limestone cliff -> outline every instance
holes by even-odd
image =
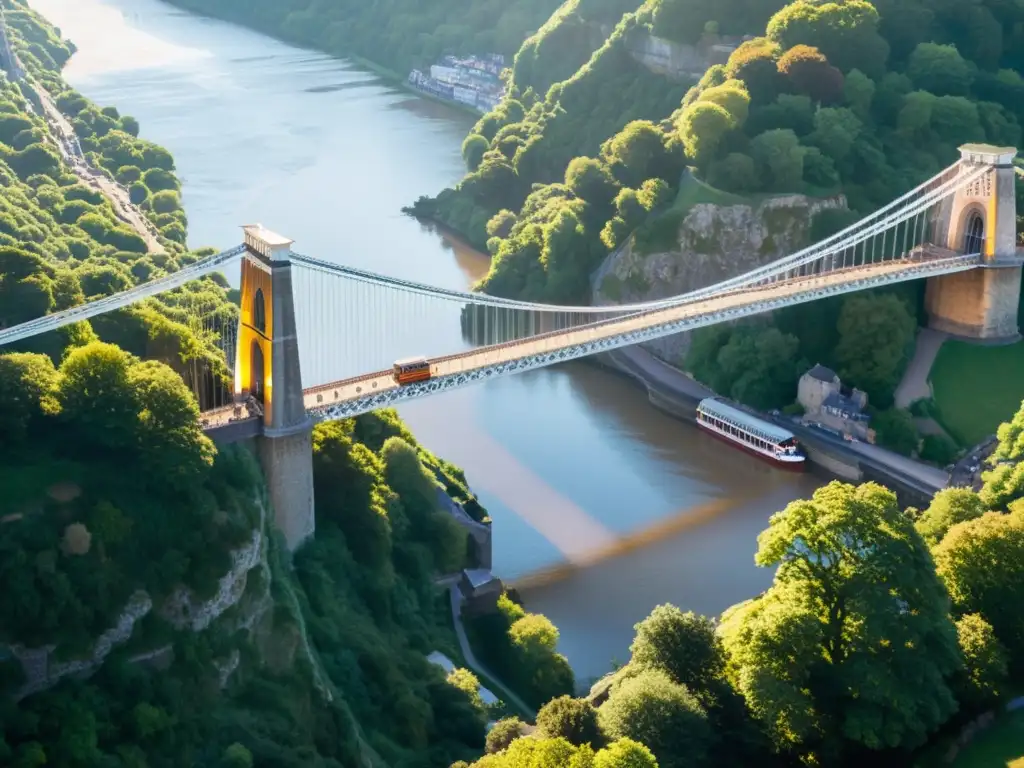
[[[234,628],[250,629],[272,604],[269,591],[270,577],[264,532],[266,521],[265,506],[259,500],[260,522],[248,544],[231,553],[232,566],[220,580],[216,594],[208,600],[200,601],[184,588],[177,589],[158,610],[161,616],[177,629],[188,629],[194,632],[202,631],[231,608],[245,603]],[[54,657],[55,645],[30,648],[13,644],[8,651],[20,662],[25,675],[25,683],[15,694],[15,700],[50,687],[69,675],[88,676],[100,666],[115,647],[128,641],[138,621],[147,615],[154,606],[150,595],[140,589],[135,592],[114,625],[97,638],[90,653],[80,658],[58,661]],[[250,572],[261,566],[260,586],[248,601],[243,601]],[[132,658],[140,663],[166,654],[171,647],[163,646]],[[219,668],[223,684],[237,665],[238,659],[226,659]]]
[[[676,237],[677,247],[666,251],[647,253],[636,247],[632,238],[605,260],[593,279],[595,304],[631,303],[659,299],[710,286],[790,254],[809,244],[811,225],[815,215],[823,210],[846,208],[846,197],[812,198],[801,195],[786,195],[769,198],[755,204],[720,205],[707,203],[696,204],[681,218]],[[688,348],[690,333],[684,333],[649,343],[650,352],[676,363]]]

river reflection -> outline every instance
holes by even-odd
[[[169,148],[178,163],[193,245],[231,246],[239,241],[238,225],[258,221],[295,239],[300,253],[447,288],[466,288],[486,272],[487,260],[400,213],[400,207],[455,182],[462,173],[460,144],[474,117],[392,87],[350,63],[292,47],[239,27],[185,14],[155,0],[32,0],[80,49],[66,71],[68,80],[92,99],[140,119],[143,135]],[[650,546],[588,565],[560,580],[523,590],[529,608],[545,612],[562,630],[561,646],[583,679],[602,673],[612,658],[625,659],[634,623],[663,600],[711,614],[763,589],[771,575],[752,566],[755,538],[773,511],[813,488],[815,480],[776,472],[652,408],[643,391],[621,377],[583,362],[495,381],[403,406],[401,412],[424,445],[462,466],[495,520],[495,572],[512,581],[562,562],[588,563],[596,552],[607,552],[620,537],[677,516],[690,522]]]

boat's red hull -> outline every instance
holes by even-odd
[[[725,443],[761,460],[768,464],[781,470],[799,473],[805,471],[806,460],[799,462],[783,462],[768,456],[753,449],[742,442],[731,438],[707,427],[707,426],[698,420],[697,423],[705,433],[714,437]]]

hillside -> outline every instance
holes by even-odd
[[[558,43],[585,19],[585,4],[567,2],[517,55],[512,90],[504,103],[477,123],[462,149],[470,172],[457,188],[417,202],[415,213],[436,218],[492,251],[495,264],[480,288],[503,295],[549,300],[580,299],[596,260],[645,219],[652,203],[640,193],[643,182],[661,178],[674,194],[683,165],[693,166],[699,177],[729,194],[843,192],[855,212],[867,213],[956,160],[955,146],[968,140],[1017,145],[1024,102],[1019,39],[1024,10],[1006,3],[950,4],[928,0],[872,5],[861,0],[824,4],[803,0],[787,5],[771,0],[712,5],[696,0],[649,0],[633,12],[625,14],[598,50],[572,74],[550,85],[534,73],[567,72],[586,47]],[[725,63],[710,65],[693,89],[640,63],[638,53],[653,40],[703,51],[719,42],[734,49]],[[567,248],[552,246],[549,232],[576,231]],[[740,34],[760,35],[736,47]]]
[[[243,447],[218,450],[199,429],[197,396],[215,402],[229,388],[220,335],[238,320],[223,276],[213,275],[136,306],[0,351],[0,764],[14,766],[328,766],[443,765],[480,754],[489,710],[479,701],[476,678],[464,670],[448,680],[425,656],[436,650],[460,661],[448,596],[433,580],[470,564],[466,535],[439,502],[442,489],[480,520],[485,516],[460,470],[426,452],[391,410],[317,427],[313,438],[318,535],[290,561],[275,530],[259,466]],[[74,50],[46,21],[19,2],[7,14],[19,58],[74,119],[91,160],[119,177],[135,176],[131,190],[162,230],[162,252],[148,253],[144,240],[122,223],[107,200],[79,182],[54,149],[30,88],[0,77],[0,328],[77,305],[177,269],[204,254],[184,249],[186,218],[178,205],[173,158],[166,150],[137,137],[140,126],[111,107],[101,109],[67,87],[58,71]],[[528,693],[533,672],[557,666],[556,694],[572,684],[571,672],[552,647],[516,662]],[[508,654],[519,653],[520,640],[507,636]]]
[[[412,68],[427,68],[444,54],[462,55],[495,52],[511,58],[526,37],[542,25],[558,4],[556,0],[441,0],[425,3],[414,0],[376,0],[372,2],[356,2],[350,0],[170,0],[171,4],[195,12],[245,24],[282,39],[343,57],[358,56],[403,79]]]

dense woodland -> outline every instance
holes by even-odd
[[[373,3],[351,0],[170,0],[171,4],[196,12],[235,21],[269,32],[278,37],[346,57],[359,56],[403,79],[412,68],[427,68],[444,54],[466,55],[492,52],[501,53],[511,60],[526,36],[538,29],[558,6],[557,0],[434,0],[428,3],[415,0],[377,0]]]
[[[540,710],[532,726],[511,715],[487,732],[484,723],[511,710],[481,704],[476,676],[458,669],[447,678],[424,657],[438,649],[459,660],[446,596],[432,580],[467,563],[467,538],[436,505],[439,486],[483,519],[461,471],[429,453],[390,410],[319,426],[313,436],[318,535],[288,563],[273,528],[258,467],[246,450],[217,451],[197,427],[194,370],[215,381],[226,374],[216,332],[238,316],[222,278],[209,277],[108,319],[79,325],[0,355],[0,762],[12,766],[366,766],[517,768],[717,768],[721,766],[907,766],[915,753],[1006,697],[1024,681],[1024,620],[1016,608],[1024,597],[1024,407],[1003,427],[981,491],[945,489],[924,510],[902,509],[888,489],[832,483],[775,515],[759,538],[756,563],[778,569],[770,590],[711,619],[662,605],[637,626],[629,662],[576,699],[572,671],[557,650],[557,628],[503,596],[495,613],[472,620],[469,629],[486,663]],[[992,66],[1016,67],[1011,58],[969,45],[990,17],[1000,24],[1017,6],[907,4],[876,21],[864,3],[796,4],[783,11],[752,0],[650,4],[622,21],[611,37],[646,24],[665,37],[692,42],[704,34],[735,34],[766,22],[770,39],[747,48],[751,65],[710,75],[663,116],[603,113],[611,140],[566,127],[567,105],[546,116],[525,90],[505,103],[492,132],[485,117],[466,153],[523,192],[497,137],[518,103],[537,147],[551,124],[591,158],[551,143],[536,151],[565,157],[566,183],[543,183],[488,219],[497,280],[536,296],[571,295],[590,268],[562,257],[597,238],[607,248],[665,208],[687,163],[706,175],[721,165],[754,163],[758,184],[772,186],[795,135],[803,158],[829,159],[843,188],[859,184],[812,136],[781,125],[747,136],[755,111],[799,94],[775,56],[812,41],[849,84],[859,43],[873,54],[856,63],[878,87],[894,71],[918,87],[909,65],[924,38],[960,44],[972,65],[971,96]],[[7,1],[19,55],[76,119],[95,161],[130,185],[163,231],[168,254],[154,255],[59,160],[20,88],[0,82],[0,200],[0,324],[7,326],[117,291],[190,262],[183,214],[154,201],[178,187],[171,156],[138,137],[137,123],[65,89],[57,70],[73,50],[21,2]],[[784,366],[814,343],[834,351],[842,372],[882,392],[900,351],[882,337],[913,332],[915,295],[889,292],[825,306],[831,325],[810,314],[695,342],[711,377],[727,366],[754,350],[767,366]],[[142,591],[155,605],[93,675],[14,701],[24,679],[10,650],[52,644],[53,660],[79,659]],[[586,58],[579,19],[612,19],[628,10],[612,2],[570,2],[525,44],[513,78],[542,86],[548,56]],[[242,601],[201,629],[174,620],[167,598],[183,589],[200,601],[212,596],[236,549],[264,535],[262,564],[249,573]],[[897,129],[878,114],[829,105],[858,115],[862,128],[852,146],[872,146],[904,186],[926,170],[895,152]],[[582,75],[566,92],[595,106],[602,94]],[[946,164],[940,146],[918,133],[912,151]],[[661,99],[661,87],[636,72],[637,92]],[[592,66],[623,51],[599,40]],[[951,71],[947,58],[926,92],[948,97],[937,83]],[[755,72],[776,85],[772,99],[757,94]],[[763,398],[764,367],[743,385]],[[736,121],[708,148],[722,114]],[[188,321],[198,311],[215,321],[198,326]],[[565,44],[543,44],[562,28]],[[878,205],[865,184],[861,203]]]
[[[33,340],[0,356],[0,688],[0,764],[15,766],[260,766],[441,765],[480,754],[489,710],[480,703],[475,676],[461,669],[449,680],[424,657],[435,649],[459,660],[447,597],[433,588],[434,576],[463,568],[469,555],[466,535],[437,505],[441,486],[479,519],[486,517],[458,469],[426,452],[390,410],[320,427],[314,435],[318,536],[288,566],[273,528],[259,468],[246,450],[217,451],[199,429],[194,383],[219,388],[227,370],[216,335],[238,319],[223,277],[211,276],[131,308]],[[74,119],[93,162],[124,181],[162,229],[167,253],[147,255],[145,242],[116,218],[108,202],[84,186],[63,165],[21,87],[0,81],[0,328],[116,292],[178,268],[208,252],[187,252],[172,157],[163,149],[136,137],[138,125],[112,108],[100,109],[63,85],[58,70],[72,52],[47,23],[20,3],[7,12],[19,58]],[[25,681],[15,651],[49,646],[51,664],[89,657],[96,640],[144,597],[153,605],[88,680],[65,679],[50,690],[11,700]],[[232,563],[232,552],[252,543],[254,532],[265,536],[261,565],[249,572],[242,600],[199,632],[169,608],[185,592],[196,604],[211,599]],[[527,615],[507,640],[509,651],[532,646],[544,618]],[[568,669],[564,659],[546,646],[519,662],[525,676],[534,664]],[[572,690],[571,671],[558,687],[551,694]]]
[[[591,275],[607,254],[634,233],[645,252],[677,248],[677,230],[692,204],[680,185],[684,167],[734,202],[780,193],[844,194],[850,210],[822,212],[810,229],[815,240],[827,236],[935,174],[958,158],[956,147],[967,140],[1018,146],[1024,112],[1021,6],[996,0],[964,4],[940,0],[820,2],[653,0],[642,3],[566,2],[516,56],[508,98],[478,122],[462,146],[469,173],[455,188],[418,201],[410,210],[459,230],[494,256],[490,272],[478,287],[494,294],[554,303],[587,302]],[[848,384],[864,389],[877,409],[880,441],[907,454],[919,447],[908,413],[887,411],[912,347],[915,327],[923,321],[923,284],[913,283],[895,290],[817,302],[744,325],[700,331],[690,357],[677,361],[718,392],[758,408],[784,407],[794,401],[797,376],[817,361],[834,367]],[[726,36],[750,35],[722,65],[711,66],[696,84],[654,74],[632,56],[636,42],[651,34],[702,50]],[[926,457],[943,464],[956,449],[946,440],[929,440]],[[610,35],[595,45],[594,29],[624,11]]]

